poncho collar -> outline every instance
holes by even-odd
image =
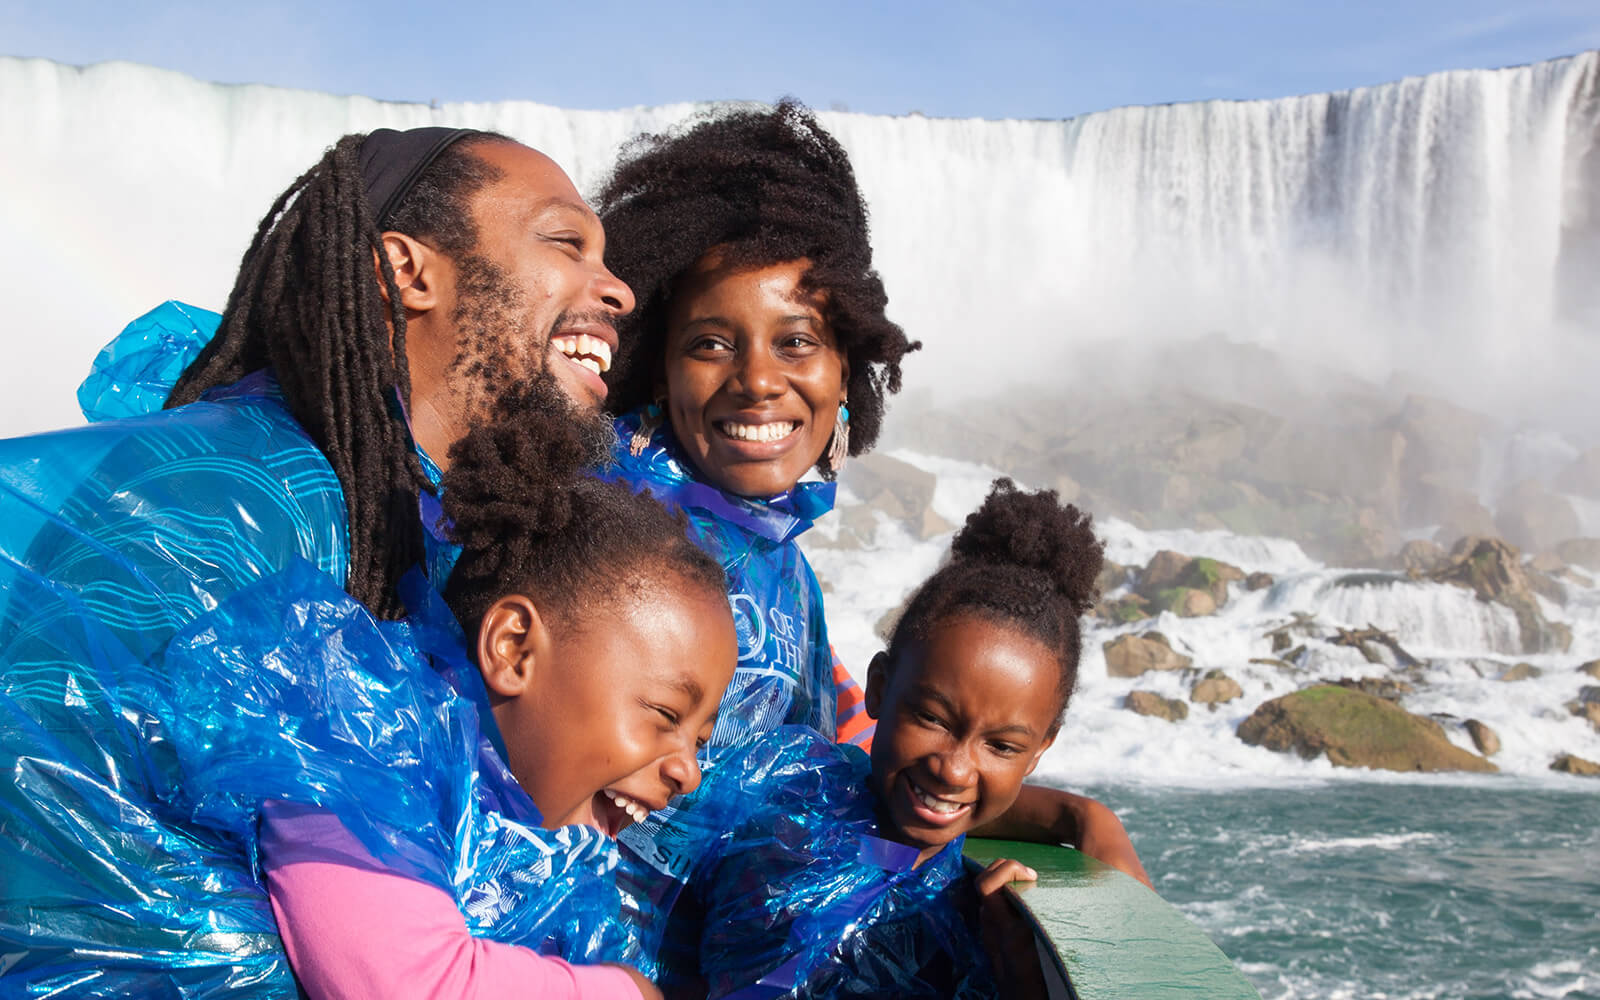
[[[647,446],[637,456],[630,453],[627,444],[640,425],[642,410],[637,410],[615,420],[619,441],[616,451],[617,465],[602,473],[608,478],[622,478],[637,486],[648,486],[654,496],[672,505],[700,509],[776,543],[788,542],[810,528],[815,520],[833,509],[836,492],[835,482],[800,482],[787,491],[768,498],[748,498],[725,492],[699,479],[667,423],[655,429]]]

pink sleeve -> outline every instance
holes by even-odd
[[[569,1000],[642,1000],[641,991],[621,968],[601,965],[579,966],[520,947],[473,937],[450,895],[434,886],[382,870],[344,829],[339,853],[361,853],[366,864],[300,859],[304,852],[284,851],[294,860],[274,865],[269,847],[286,839],[281,827],[275,831],[269,810],[263,822],[262,846],[266,885],[289,960],[305,992],[312,998],[430,997],[463,1000],[507,996]]]

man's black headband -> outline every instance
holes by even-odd
[[[449,146],[466,137],[482,134],[479,130],[463,128],[424,127],[401,131],[385,128],[372,131],[363,141],[359,156],[367,198],[379,231],[387,228],[393,211],[415,186],[424,172]]]

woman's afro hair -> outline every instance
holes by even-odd
[[[574,413],[557,390],[536,386],[502,409],[500,418],[475,429],[451,449],[451,465],[442,478],[442,502],[450,533],[464,547],[443,595],[469,636],[475,635],[488,608],[507,594],[524,594],[542,609],[569,621],[572,615],[603,611],[614,597],[646,594],[665,586],[678,593],[686,583],[724,600],[726,581],[719,563],[687,538],[685,521],[646,493],[635,494],[625,485],[601,480],[586,472],[605,456],[608,427]]]
[[[921,346],[884,315],[888,297],[872,263],[867,212],[845,150],[802,105],[787,99],[773,108],[726,110],[701,119],[679,133],[641,136],[630,144],[595,202],[607,233],[607,264],[634,291],[639,307],[623,324],[623,349],[609,378],[611,411],[622,414],[652,400],[664,351],[668,308],[677,281],[714,248],[724,266],[734,269],[758,268],[803,259],[811,261],[801,291],[824,295],[823,313],[849,365],[850,455],[867,452],[878,438],[888,394],[901,390],[901,358]],[[834,473],[825,455],[817,467],[828,478]]]
[[[1024,492],[1006,477],[995,480],[989,495],[954,538],[950,560],[916,591],[896,625],[889,644],[888,659],[892,669],[908,645],[925,639],[938,625],[961,616],[973,616],[1019,631],[1038,640],[1055,654],[1059,663],[1058,711],[1064,711],[1075,684],[1081,649],[1080,617],[1090,609],[1096,597],[1096,581],[1103,562],[1103,545],[1092,531],[1092,518],[1070,504],[1061,504],[1055,491]]]

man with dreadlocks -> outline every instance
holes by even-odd
[[[442,540],[436,483],[455,443],[520,398],[565,396],[569,418],[607,430],[597,414],[621,316],[633,309],[632,293],[605,268],[602,226],[554,161],[503,136],[474,130],[432,128],[345,136],[273,203],[246,252],[217,331],[158,412],[0,443],[0,764],[0,942],[6,978],[42,995],[66,987],[96,996],[143,991],[147,985],[103,944],[126,941],[127,952],[209,956],[172,961],[170,992],[250,986],[248,973],[215,958],[279,948],[250,905],[186,908],[147,889],[151,871],[207,871],[215,847],[172,832],[159,807],[172,772],[155,709],[139,711],[141,692],[112,689],[116,663],[152,661],[176,631],[241,588],[303,559],[318,567],[381,619],[404,615],[397,582],[420,562],[440,585],[457,550]],[[184,314],[171,305],[134,329],[164,357],[175,349],[162,325]],[[113,357],[121,371],[137,371],[141,358]],[[121,382],[108,395],[137,396]]]

